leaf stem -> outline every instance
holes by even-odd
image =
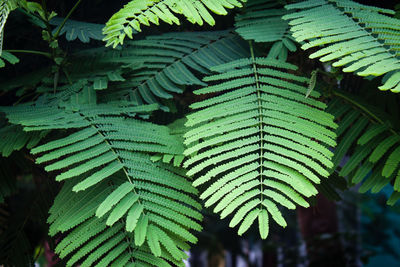
[[[366,107],[349,97],[342,93],[336,90],[332,90],[332,92],[331,92],[333,95],[341,98],[352,105],[359,109],[371,118],[380,124],[385,124],[385,123],[382,119],[377,116]],[[400,134],[391,127],[389,125],[389,129],[391,133],[395,135],[400,136]]]
[[[49,58],[51,58],[51,54],[47,52],[32,50],[4,50],[4,51],[12,53],[21,53],[36,54],[45,56]]]
[[[356,107],[364,112],[369,116],[381,124],[384,124],[384,121],[382,120],[370,111],[365,107],[356,101],[355,101],[349,97],[335,90],[332,90],[332,94],[343,99]]]
[[[60,32],[69,18],[78,6],[82,0],[78,0],[75,4],[71,9],[58,28],[56,32],[53,37],[56,38],[58,37]]]
[[[250,41],[249,43],[252,62],[255,80],[258,105],[259,117],[259,123],[260,145],[260,186],[261,200],[261,204],[263,201],[263,149],[263,138],[264,140],[263,131],[263,115],[262,104],[260,88],[256,63],[254,54],[252,42]]]

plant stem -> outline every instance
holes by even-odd
[[[341,98],[345,100],[358,108],[364,112],[369,116],[379,123],[384,125],[384,121],[383,121],[378,117],[370,111],[365,107],[356,101],[355,101],[347,96],[337,91],[333,90],[332,93],[332,94]]]
[[[82,0],[78,0],[76,3],[69,12],[62,22],[54,35],[54,38],[57,38],[61,30],[64,26],[66,22],[72,14],[74,11],[78,6]]]
[[[4,51],[12,53],[23,53],[36,54],[45,56],[49,58],[51,58],[51,54],[47,52],[38,51],[34,50],[4,50]]]
[[[370,117],[377,122],[381,124],[385,124],[385,122],[377,116],[366,107],[354,100],[344,94],[341,93],[335,90],[332,90],[332,94],[343,99],[349,103],[356,107],[362,111]],[[400,134],[391,127],[389,127],[389,129],[392,134],[400,136]]]
[[[260,165],[259,169],[260,173],[260,186],[261,198],[261,202],[260,204],[262,209],[263,195],[263,155],[264,153],[263,148],[264,144],[263,142],[264,138],[263,133],[263,115],[262,104],[260,88],[258,74],[254,52],[252,43],[250,40],[249,44],[252,62],[254,75],[255,79],[256,89],[258,107],[259,117],[259,123],[260,145]]]

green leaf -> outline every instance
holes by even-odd
[[[111,210],[114,205],[115,205],[130,192],[134,191],[134,187],[130,182],[126,182],[122,184],[107,197],[100,205],[97,209],[96,211],[96,215],[97,217],[101,217]],[[136,194],[135,196],[136,200],[139,198]]]
[[[286,223],[275,203],[279,204],[289,209],[295,209],[295,203],[307,207],[308,203],[298,193],[308,197],[317,194],[316,184],[320,183],[322,177],[329,177],[328,168],[333,167],[332,158],[333,154],[325,147],[336,144],[334,130],[337,126],[333,121],[333,116],[322,110],[327,106],[316,99],[321,95],[315,91],[311,92],[309,98],[305,98],[307,78],[294,75],[286,71],[297,69],[294,65],[268,58],[251,58],[236,60],[214,67],[215,74],[207,77],[205,81],[213,81],[212,85],[196,90],[195,94],[205,95],[206,99],[190,105],[195,111],[187,116],[186,126],[191,128],[184,134],[187,149],[183,153],[190,158],[183,165],[188,168],[187,174],[194,176],[193,186],[205,185],[200,197],[205,200],[205,207],[216,205],[214,212],[221,212],[221,218],[234,214],[229,227],[234,227],[241,223],[238,231],[240,235],[247,231],[257,217],[263,205],[278,224],[285,227]],[[262,230],[265,237],[268,230]]]
[[[107,225],[110,226],[112,225],[124,216],[127,211],[132,207],[132,205],[136,203],[138,199],[138,196],[132,193],[128,193],[113,209],[110,214],[106,222]]]
[[[161,256],[161,249],[160,244],[158,238],[158,236],[156,232],[154,232],[154,229],[151,225],[148,229],[146,237],[149,247],[153,254],[158,257]]]
[[[381,13],[394,14],[392,10],[363,5],[352,1],[303,1],[299,3],[289,4],[284,7],[289,11],[295,11],[283,16],[283,19],[288,21],[292,35],[298,42],[303,44],[302,49],[308,49],[317,47],[317,51],[311,54],[310,58],[320,58],[321,62],[331,61],[334,67],[345,66],[343,72],[354,72],[360,76],[380,76],[387,73],[389,77],[384,85],[378,87],[382,90],[400,91],[399,60],[399,52],[396,42],[388,42],[389,39],[397,40],[399,20]],[[323,17],[317,14],[324,14]],[[381,47],[383,42],[385,46]]]
[[[144,208],[140,203],[136,202],[130,209],[127,216],[126,223],[126,230],[129,232],[131,232],[135,229],[140,216],[142,215]]]
[[[259,232],[262,239],[266,239],[268,237],[269,231],[269,219],[268,212],[264,209],[262,209],[258,215]]]
[[[132,28],[139,32],[141,31],[140,25],[144,25],[149,26],[149,22],[159,25],[159,19],[170,24],[174,23],[178,25],[181,23],[175,14],[180,14],[187,18],[186,19],[192,23],[203,24],[203,20],[213,26],[215,22],[210,14],[209,10],[219,15],[226,15],[227,13],[226,8],[242,7],[241,1],[245,3],[245,0],[231,1],[225,0],[221,0],[217,2],[208,0],[196,0],[189,2],[173,0],[175,1],[130,1],[109,19],[103,30],[103,34],[107,36],[102,40],[107,41],[106,47],[112,45],[114,48],[120,44],[122,45],[126,34],[131,38],[130,31],[126,28]]]
[[[149,222],[148,218],[149,217],[144,214],[142,214],[139,219],[134,232],[134,237],[135,245],[140,246],[144,243],[146,236]]]

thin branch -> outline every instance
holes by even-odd
[[[67,21],[74,11],[78,6],[82,0],[78,0],[74,6],[72,8],[64,19],[63,21],[58,28],[55,34],[54,33],[54,38],[57,38],[58,37],[60,32],[64,26]]]
[[[333,90],[332,93],[333,95],[341,98],[347,102],[361,110],[365,114],[380,124],[385,124],[385,123],[382,119],[377,116],[366,107],[364,106],[360,103],[356,101],[342,93],[336,90]],[[392,134],[400,136],[400,134],[391,127],[389,125],[389,130]]]
[[[46,56],[46,57],[51,58],[51,54],[47,52],[32,50],[3,50],[11,53],[23,53],[34,54]]]

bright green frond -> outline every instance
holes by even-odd
[[[399,51],[400,41],[399,37],[400,30],[398,26],[400,21],[385,14],[394,14],[395,11],[363,5],[349,0],[323,0],[319,1],[305,1],[298,3],[286,5],[286,9],[296,11],[282,17],[288,20],[293,37],[301,44],[303,49],[318,47],[317,51],[311,54],[310,58],[320,58],[322,62],[331,61],[333,66],[343,66],[343,72],[353,72],[361,76],[380,76],[386,74],[383,85],[378,88],[382,90],[400,91],[400,70]]]
[[[187,116],[189,129],[184,135],[187,148],[184,153],[190,158],[183,165],[188,168],[188,175],[195,175],[194,186],[205,184],[205,189],[199,198],[205,199],[205,206],[216,205],[214,211],[221,214],[222,219],[232,213],[231,227],[239,225],[238,233],[243,234],[258,218],[259,222],[267,224],[259,227],[261,237],[266,238],[268,234],[268,215],[264,213],[268,212],[279,225],[286,226],[285,222],[275,202],[289,209],[295,208],[295,203],[307,207],[307,203],[300,194],[308,197],[317,193],[315,183],[320,183],[320,177],[329,177],[327,169],[333,166],[332,161],[333,153],[328,150],[327,145],[335,145],[335,135],[333,131],[337,126],[333,121],[334,117],[324,111],[326,105],[317,100],[319,92],[312,92],[310,98],[305,98],[307,79],[288,73],[288,69],[295,70],[296,66],[287,63],[266,58],[251,58],[233,61],[214,67],[215,74],[204,79],[210,82],[209,86],[195,91],[196,94],[213,94],[206,99],[191,106],[195,111]]]
[[[71,110],[69,106],[64,107],[56,106],[26,106],[19,109],[6,110],[7,116],[11,122],[20,124],[28,130],[34,133],[37,128],[53,130],[61,127],[59,120],[71,122],[74,133],[49,142],[32,149],[33,154],[40,154],[37,161],[47,163],[46,171],[58,171],[57,180],[66,180],[67,186],[58,196],[49,218],[51,235],[75,229],[60,244],[58,251],[63,256],[72,253],[77,247],[85,244],[91,237],[79,229],[86,229],[85,225],[91,222],[102,225],[96,233],[92,233],[93,237],[114,226],[120,225],[119,233],[127,231],[125,235],[134,236],[136,246],[144,246],[148,227],[160,227],[164,236],[168,236],[169,243],[193,243],[197,240],[191,232],[202,230],[199,221],[203,218],[198,211],[200,205],[193,197],[197,192],[179,169],[162,162],[155,162],[150,159],[154,153],[164,153],[172,155],[182,155],[181,140],[170,134],[170,128],[133,118],[138,113],[148,112],[149,108],[134,106],[119,106],[111,103],[98,105],[83,105]],[[134,244],[122,244],[123,237],[103,245],[102,249],[86,258],[81,265],[89,265],[95,261],[109,263]],[[158,256],[164,257],[158,248],[155,241],[151,239],[150,250]],[[175,251],[172,256],[177,261],[181,260],[183,255]],[[32,109],[41,114],[40,118],[31,114]],[[74,241],[81,237],[81,241]],[[84,256],[79,254],[79,259]]]
[[[110,18],[103,30],[103,34],[107,36],[102,40],[107,41],[106,47],[111,45],[115,47],[123,43],[126,36],[133,38],[134,31],[141,32],[141,25],[150,26],[150,23],[158,25],[160,20],[170,24],[181,24],[176,14],[183,15],[190,22],[194,24],[203,25],[204,20],[208,25],[214,25],[215,22],[209,11],[221,15],[227,15],[226,9],[231,9],[235,7],[242,7],[241,2],[246,2],[246,0],[240,0],[236,1],[224,0],[215,1],[207,0],[192,0],[188,1],[174,0],[132,0]]]
[[[136,253],[143,252],[152,262],[159,262],[161,266],[170,266],[164,259],[169,261],[171,256],[160,251],[157,246],[158,239],[163,244],[163,239],[168,239],[168,246],[175,246],[173,257],[178,263],[184,256],[180,251],[180,244],[195,240],[188,230],[193,228],[202,229],[195,221],[189,219],[178,211],[173,211],[165,207],[151,205],[140,197],[141,191],[128,182],[122,182],[121,177],[113,177],[108,182],[104,181],[84,191],[75,193],[71,190],[78,181],[68,180],[57,197],[50,211],[50,234],[53,235],[70,230],[57,246],[56,251],[63,258],[68,257],[68,267],[80,261],[83,266],[90,266],[95,260],[106,263],[117,262],[119,258],[129,258],[130,262],[141,261],[143,256]],[[173,220],[179,221],[179,225],[173,222]],[[155,227],[159,231],[152,231]]]

